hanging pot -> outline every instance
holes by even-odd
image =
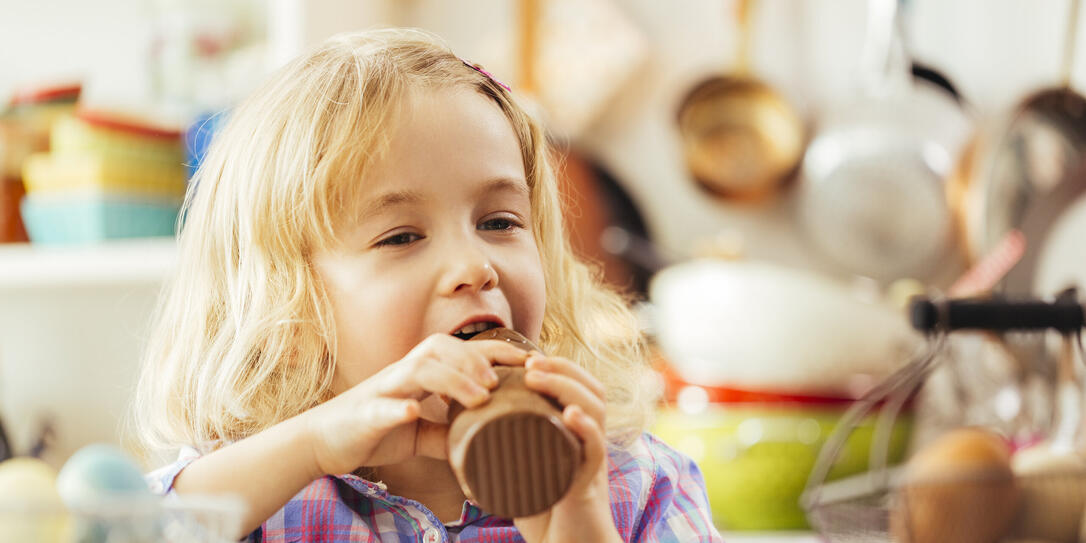
[[[872,0],[869,4],[867,36],[863,53],[863,94],[845,108],[830,114],[823,122],[818,136],[809,144],[801,166],[801,188],[797,197],[799,220],[815,248],[846,271],[885,281],[906,277],[925,279],[934,274],[945,258],[952,243],[952,224],[943,184],[958,146],[967,134],[970,122],[957,103],[942,89],[912,85],[911,66],[898,29],[896,0]]]
[[[750,0],[738,0],[738,18],[740,30],[739,65],[734,75],[713,77],[695,86],[683,99],[677,113],[677,119],[685,160],[691,174],[700,187],[718,197],[728,199],[760,199],[775,193],[793,173],[802,153],[805,139],[803,123],[791,105],[770,86],[750,75],[748,54],[750,37],[749,22]]]
[[[1053,88],[1042,89],[1027,96],[1007,114],[995,120],[975,138],[960,164],[957,182],[951,186],[955,192],[956,210],[969,256],[976,259],[988,253],[1012,230],[1020,230],[1026,238],[1026,249],[1017,265],[1011,269],[999,289],[1010,294],[1031,294],[1034,289],[1034,279],[1046,236],[1067,209],[1086,193],[1086,99],[1070,87],[1070,71],[1074,61],[1079,0],[1072,0],[1065,38],[1065,51],[1061,84]]]

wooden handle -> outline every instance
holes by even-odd
[[[537,21],[540,15],[540,5],[539,0],[520,0],[518,14],[519,47],[518,78],[518,85],[525,93],[536,94],[537,84],[535,73],[535,65],[538,53],[538,26]]]
[[[737,47],[736,64],[734,70],[741,75],[747,75],[750,70],[750,58],[749,58],[751,46],[750,15],[753,5],[752,0],[735,0],[735,13],[739,34]]]
[[[1063,87],[1071,88],[1071,77],[1075,55],[1076,44],[1077,40],[1077,29],[1079,22],[1079,14],[1080,0],[1071,0],[1069,8],[1068,26],[1066,31],[1064,56],[1061,76]]]

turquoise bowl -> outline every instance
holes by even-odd
[[[21,202],[21,213],[31,242],[46,244],[71,244],[88,243],[120,238],[173,236],[180,208],[178,203],[132,201],[102,197],[77,197],[58,199],[39,199],[28,197]]]

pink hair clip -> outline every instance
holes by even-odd
[[[474,64],[462,58],[461,59],[464,65],[484,75],[489,79],[503,88],[510,93],[512,91],[510,87],[496,78],[491,74],[485,70],[481,68],[478,64]]]

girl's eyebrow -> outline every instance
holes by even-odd
[[[381,195],[373,199],[364,206],[360,214],[361,217],[366,217],[378,214],[390,208],[401,205],[418,203],[423,200],[423,196],[419,193],[415,191],[393,191]]]
[[[525,180],[509,177],[499,177],[486,181],[476,192],[480,196],[490,192],[513,192],[525,197],[531,197]]]
[[[368,217],[378,214],[396,206],[420,203],[425,199],[423,195],[416,191],[392,191],[377,196],[365,204],[360,213],[359,217]],[[488,193],[497,192],[511,192],[530,199],[527,183],[523,180],[510,177],[499,177],[488,180],[476,190],[476,196],[482,196]]]

